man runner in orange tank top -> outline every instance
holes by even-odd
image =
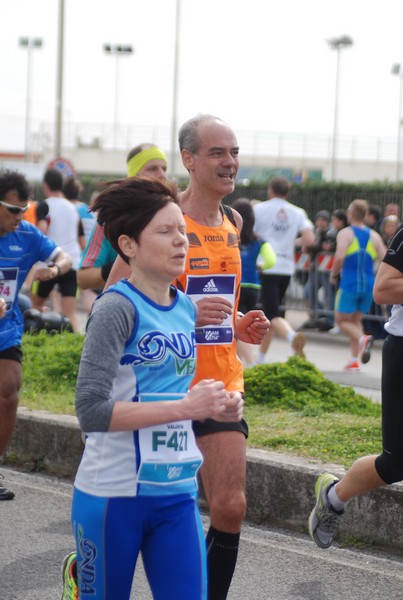
[[[224,381],[228,396],[228,408],[244,390],[242,364],[236,353],[236,339],[259,345],[270,325],[262,310],[253,310],[244,315],[237,313],[240,288],[241,264],[238,242],[243,218],[232,210],[234,225],[222,209],[222,199],[233,191],[239,164],[238,156],[239,150],[235,134],[225,122],[211,115],[200,115],[182,125],[179,134],[179,143],[183,163],[189,174],[189,185],[180,198],[180,205],[185,217],[189,247],[184,274],[175,282],[197,305],[196,336],[198,357],[196,375],[192,384],[205,377]],[[201,478],[209,506],[211,525],[206,537],[208,565],[208,600],[226,600],[236,564],[241,526],[245,514],[246,438],[249,430],[245,421],[228,423],[211,420],[194,423],[194,429],[204,460],[201,470]],[[127,266],[117,258],[106,286],[127,275]]]

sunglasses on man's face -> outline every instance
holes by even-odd
[[[9,204],[3,201],[0,201],[0,205],[5,207],[11,213],[15,215],[22,213],[23,214],[28,210],[29,206],[21,207]]]

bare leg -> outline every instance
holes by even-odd
[[[31,296],[32,306],[33,308],[38,310],[42,312],[47,298],[43,298],[33,293]]]
[[[287,320],[282,317],[275,317],[271,319],[271,327],[269,331],[265,336],[260,347],[260,353],[265,355],[267,352],[274,335],[276,335],[284,339],[289,339],[295,354],[302,356],[304,356],[303,350],[305,343],[305,338],[302,333],[296,333]]]
[[[237,339],[237,353],[243,364],[246,367],[252,366],[254,362],[255,350],[256,346],[252,344],[247,343]]]
[[[275,317],[271,319],[271,327],[264,337],[262,342],[260,346],[260,353],[266,354],[270,346],[272,340],[275,334],[282,338],[286,338],[288,333],[293,331],[287,320],[282,317]]]
[[[271,321],[272,328],[275,334],[284,339],[286,339],[288,334],[295,332],[291,326],[285,318],[281,317],[274,317]]]
[[[209,506],[211,525],[206,537],[208,576],[208,600],[226,600],[237,560],[241,526],[246,509],[245,488],[246,466],[246,442],[243,433],[230,431],[210,434],[198,438],[198,443],[205,459],[201,469],[201,476]]]
[[[62,296],[61,303],[61,310],[62,314],[66,316],[70,321],[74,332],[79,332],[80,330],[76,312],[76,304],[77,306],[76,298],[71,296],[67,297]]]
[[[246,468],[246,443],[244,435],[239,432],[219,432],[202,436],[196,440],[205,460],[201,468],[201,477],[209,506],[211,522],[216,529],[231,533],[236,533],[240,531],[246,508],[245,490]]]
[[[17,361],[4,359],[0,359],[0,455],[4,452],[9,442],[16,425],[16,420],[17,408],[19,397],[19,392],[22,381],[22,369],[21,364]]]
[[[337,483],[335,487],[337,495],[341,501],[346,502],[354,497],[376,489],[386,484],[379,476],[375,468],[375,462],[376,456],[367,456],[359,459],[354,463],[341,480]]]
[[[351,314],[336,312],[336,322],[340,329],[349,339],[352,357],[358,358],[360,350],[360,346],[359,342],[360,338],[364,333],[362,325],[362,313],[358,312]]]

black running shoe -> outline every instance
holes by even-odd
[[[12,500],[14,497],[14,493],[8,490],[5,486],[0,483],[0,501],[5,500]],[[4,476],[0,474],[0,479],[4,479]]]

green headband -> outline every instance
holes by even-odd
[[[128,177],[133,177],[137,175],[148,162],[154,159],[160,159],[167,163],[167,159],[165,154],[160,148],[156,147],[152,147],[138,153],[129,160],[127,164],[127,171]]]

